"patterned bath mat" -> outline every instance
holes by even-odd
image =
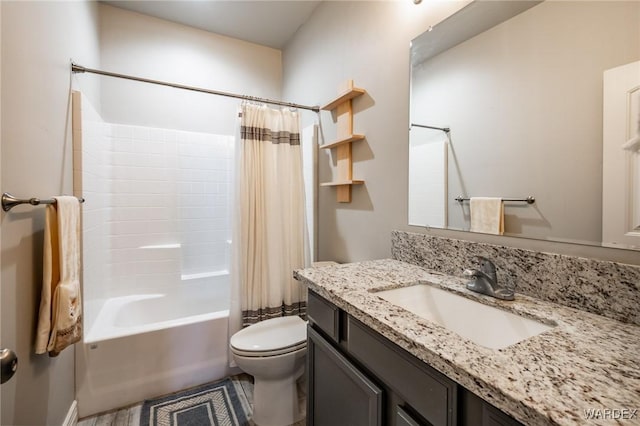
[[[142,407],[140,421],[140,426],[244,426],[249,424],[246,408],[248,404],[244,395],[237,391],[233,381],[228,378],[221,381],[180,392],[161,398],[145,401]]]

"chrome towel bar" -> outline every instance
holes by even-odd
[[[411,130],[412,127],[416,127],[442,131],[446,133],[448,133],[450,132],[450,128],[448,127],[441,127],[431,126],[413,123],[411,123],[410,126],[409,130]]]
[[[535,203],[535,197],[531,196],[526,197],[528,198],[502,198],[502,201],[509,202],[526,202],[527,204],[531,204]],[[471,199],[469,198],[464,198],[461,196],[455,197],[455,201],[457,201],[461,203],[465,201],[469,201]]]
[[[25,204],[29,204],[35,206],[43,204],[53,204],[57,201],[54,199],[42,199],[36,198],[24,199],[20,199],[7,192],[4,192],[1,199],[2,209],[6,212],[10,210],[14,207],[18,205]],[[82,203],[84,202],[84,198],[79,198],[79,202]]]

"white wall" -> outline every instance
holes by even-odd
[[[85,336],[89,331],[96,315],[95,309],[90,309],[89,302],[97,298],[111,280],[110,271],[108,267],[109,252],[108,239],[109,222],[108,221],[110,210],[108,191],[110,172],[108,166],[110,142],[110,125],[104,122],[89,100],[79,91],[73,93],[73,114],[74,182],[75,195],[84,197],[85,201],[82,211],[83,289]]]
[[[2,2],[2,38],[2,107],[2,189],[24,197],[45,197],[72,192],[72,165],[70,90],[70,58],[78,60],[89,66],[99,66],[98,19],[96,2]],[[2,213],[2,331],[2,346],[15,349],[19,358],[19,369],[13,379],[2,386],[2,425],[61,425],[74,399],[74,349],[67,349],[56,358],[32,354],[42,276],[42,248],[44,212],[42,207],[21,206],[8,213]],[[86,91],[98,93],[96,84],[87,84]]]
[[[418,7],[408,2],[323,2],[284,50],[284,99],[307,104],[322,104],[334,98],[338,85],[348,79],[354,79],[356,85],[367,90],[368,96],[354,100],[354,132],[366,134],[367,140],[353,145],[354,178],[365,179],[365,185],[353,188],[353,201],[349,204],[336,204],[334,189],[319,188],[319,259],[334,259],[341,262],[390,257],[390,233],[392,229],[426,232],[423,228],[407,226],[407,193],[409,94],[409,42],[429,26],[435,24],[464,4],[451,2],[422,2]],[[496,237],[452,231],[429,230],[431,234],[518,247],[613,260],[635,264],[640,263],[637,252],[505,237]],[[329,181],[335,168],[334,159],[322,151],[319,156],[319,177],[321,182]],[[330,113],[322,114],[323,133],[327,142],[336,136]],[[303,125],[314,119],[306,113]]]
[[[354,100],[354,132],[366,134],[366,140],[353,144],[353,178],[365,180],[365,185],[352,187],[352,201],[349,205],[336,203],[335,188],[319,187],[318,233],[319,237],[318,260],[354,261],[390,257],[390,231],[407,223],[409,50],[409,43],[429,25],[435,24],[465,4],[465,2],[424,2],[418,7],[411,2],[356,2],[324,2],[318,6],[310,20],[301,27],[284,51],[284,99],[306,104],[325,104],[337,95],[339,86],[348,79],[353,79],[356,86],[367,90],[367,95]],[[329,182],[334,171],[335,152],[330,154],[323,150],[318,155],[320,182]],[[325,143],[335,139],[336,129],[330,112],[323,112],[321,123]],[[303,117],[303,127],[316,117],[307,112]]]
[[[279,99],[281,94],[282,78],[281,51],[226,37],[106,5],[100,5],[101,31],[101,60],[103,69],[115,72],[222,91]],[[235,134],[237,110],[240,100],[106,77],[84,77],[102,80],[102,116],[106,122],[186,130],[219,134]]]

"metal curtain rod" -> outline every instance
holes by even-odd
[[[535,197],[531,196],[529,196],[529,197],[521,199],[511,198],[502,198],[502,201],[511,202],[526,202],[527,204],[531,204],[535,203]],[[457,201],[461,203],[465,201],[469,201],[471,199],[469,198],[464,198],[461,196],[455,197],[455,201]]]
[[[2,209],[7,212],[17,205],[25,204],[29,204],[35,206],[43,204],[52,204],[56,203],[56,199],[46,199],[42,200],[37,198],[24,199],[20,199],[7,192],[4,192],[1,199]],[[84,198],[79,198],[79,202],[82,203],[85,201]]]
[[[71,67],[72,73],[90,73],[119,78],[154,84],[166,86],[181,89],[199,92],[240,99],[277,105],[309,110],[319,113],[320,109],[319,106],[310,106],[287,102],[267,99],[263,98],[237,94],[226,92],[173,83],[133,76],[89,68],[73,63],[72,62]]]
[[[439,127],[423,125],[419,124],[412,123],[411,122],[410,127],[417,127],[430,129],[444,131],[442,132],[448,133],[450,132],[450,128],[448,127]]]

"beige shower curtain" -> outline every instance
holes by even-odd
[[[240,143],[237,150],[236,207],[232,274],[237,275],[233,280],[239,287],[239,300],[242,313],[242,327],[270,318],[291,315],[306,315],[305,289],[291,276],[294,269],[304,267],[305,257],[305,227],[304,194],[298,113],[287,109],[274,109],[264,106],[244,104],[241,113]]]

